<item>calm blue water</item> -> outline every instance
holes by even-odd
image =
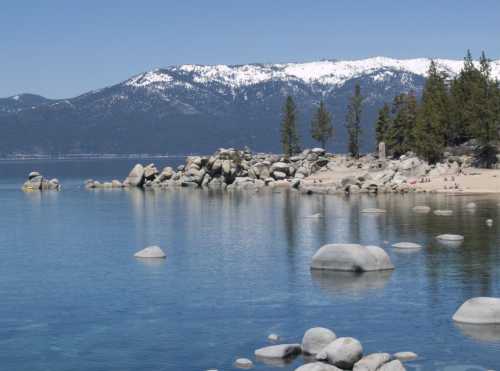
[[[375,198],[371,197],[302,196],[296,193],[216,194],[193,190],[161,191],[86,191],[82,186],[84,178],[123,179],[135,161],[131,160],[75,161],[0,162],[0,369],[11,371],[120,371],[233,369],[232,364],[237,357],[252,357],[255,348],[267,345],[267,334],[277,333],[287,342],[299,342],[305,330],[316,325],[332,328],[339,336],[354,336],[362,342],[366,352],[413,350],[422,356],[418,361],[407,364],[409,370],[457,370],[498,368],[500,364],[500,327],[458,328],[450,319],[457,307],[472,296],[500,296],[499,197],[392,196]],[[392,273],[356,276],[341,274],[310,274],[309,259],[322,244],[331,242],[358,242],[386,246],[397,269]],[[48,177],[58,177],[65,188],[60,192],[23,194],[19,189],[29,170],[39,169]],[[149,262],[133,259],[133,253],[147,245],[160,244],[168,254],[165,261]],[[418,202],[456,210],[453,217],[412,214],[411,207]],[[443,233],[465,234],[466,242],[460,249],[435,245],[433,236]],[[398,253],[383,242],[414,241],[427,246],[419,252]],[[377,206],[388,209],[387,215],[360,215],[360,208]],[[464,209],[462,205],[472,200],[480,206],[474,214]],[[280,369],[292,370],[303,362],[300,358]],[[319,220],[303,218],[318,211],[326,216]],[[271,370],[275,367],[256,362],[256,370]],[[487,228],[483,220],[488,217],[495,219],[495,227]],[[156,161],[160,167],[170,161]]]

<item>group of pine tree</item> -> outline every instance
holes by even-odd
[[[490,61],[483,52],[476,66],[468,50],[461,73],[451,79],[435,62],[431,61],[422,94],[420,100],[413,91],[396,96],[391,104],[386,103],[379,111],[375,126],[376,138],[377,142],[384,142],[390,155],[398,157],[410,151],[432,163],[441,160],[446,147],[455,147],[474,139],[476,160],[479,166],[490,167],[497,161],[497,143],[499,138],[500,120],[500,83],[491,76]],[[354,93],[349,102],[345,123],[348,135],[348,153],[357,158],[360,153],[361,120],[363,99],[359,85],[356,85]],[[300,141],[296,125],[297,117],[297,109],[290,95],[285,102],[281,129],[283,150],[285,154],[290,156],[300,151]],[[324,147],[333,136],[332,117],[322,100],[313,116],[311,124],[311,136]]]

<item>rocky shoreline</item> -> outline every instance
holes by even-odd
[[[225,149],[221,148],[210,156],[188,156],[184,164],[175,169],[168,166],[159,171],[154,164],[144,165],[136,164],[123,182],[118,180],[106,181],[86,180],[85,185],[87,189],[118,188],[130,187],[148,189],[168,189],[181,187],[228,191],[239,190],[249,190],[256,191],[266,188],[280,188],[296,190],[308,194],[314,193],[329,194],[429,192],[435,191],[460,192],[466,191],[460,185],[457,178],[471,172],[471,158],[467,156],[449,156],[444,162],[431,165],[410,153],[397,159],[386,159],[383,153],[366,155],[356,159],[346,155],[332,154],[321,148],[308,149],[297,155],[288,158],[281,155],[261,153],[253,153],[248,150]],[[445,183],[440,189],[429,189],[429,183],[437,179]]]

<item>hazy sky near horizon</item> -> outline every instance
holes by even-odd
[[[468,47],[477,57],[482,49],[493,59],[500,58],[500,1],[428,0],[412,1],[390,0],[316,0],[312,1],[256,0],[249,1],[227,0],[171,0],[157,1],[117,0],[103,1],[92,0],[78,1],[56,0],[38,1],[17,0],[1,3],[0,8],[0,98],[26,92],[39,94],[52,98],[66,98],[122,81],[131,76],[150,69],[183,63],[204,64],[239,64],[255,62],[287,62],[326,59],[356,59],[379,55],[398,58],[428,57],[461,59]]]

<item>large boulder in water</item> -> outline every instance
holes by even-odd
[[[145,171],[143,166],[140,164],[136,164],[129,174],[124,183],[125,183],[130,186],[137,187],[141,187],[143,184],[145,179],[144,176]]]
[[[307,354],[315,355],[325,348],[325,347],[336,339],[336,334],[332,331],[326,328],[320,327],[316,327],[308,330],[305,333],[302,340],[302,351]]]
[[[312,269],[361,272],[383,270],[392,270],[394,267],[387,253],[379,247],[375,246],[365,246],[357,244],[328,244],[320,248],[313,256],[311,266]]]
[[[481,324],[500,324],[500,298],[488,297],[477,297],[468,300],[462,304],[453,317],[454,321],[462,323]]]
[[[335,340],[322,350],[316,357],[318,360],[322,360],[342,369],[352,369],[355,363],[361,359],[363,355],[363,349],[361,343],[356,339],[349,337],[343,337]]]

